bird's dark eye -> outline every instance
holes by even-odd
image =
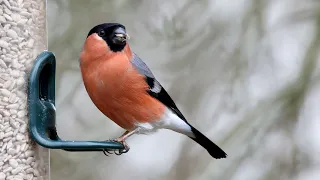
[[[98,34],[101,38],[103,36],[105,35],[105,31],[103,29],[99,31]]]

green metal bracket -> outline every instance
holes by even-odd
[[[33,140],[40,145],[47,148],[52,149],[62,149],[68,151],[94,151],[115,150],[119,150],[124,149],[124,146],[120,143],[104,141],[67,141],[60,139],[57,133],[55,122],[56,109],[55,106],[55,80],[56,60],[54,55],[52,52],[44,51],[36,58],[35,63],[29,77],[28,96],[29,124],[29,132]]]

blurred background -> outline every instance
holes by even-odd
[[[206,151],[187,137],[164,129],[151,136],[140,135],[129,138],[130,152],[123,155],[106,157],[100,152],[84,152],[74,153],[58,150],[51,151],[51,176],[53,180],[114,180],[214,180],[320,180],[320,133],[319,88],[320,2],[316,0],[240,0],[236,1],[218,0],[180,0],[176,1],[164,0],[107,0],[48,0],[48,18],[49,50],[54,52],[57,58],[57,127],[62,138],[76,140],[104,140],[117,137],[123,133],[122,129],[102,115],[89,99],[82,82],[78,64],[79,54],[88,32],[95,25],[106,22],[119,22],[125,25],[131,38],[129,42],[133,50],[145,61],[191,123],[228,153],[228,159],[213,160]]]

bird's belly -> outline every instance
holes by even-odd
[[[124,82],[102,80],[98,78],[84,78],[85,86],[90,97],[93,102],[100,111],[110,119],[118,125],[124,129],[131,130],[135,128],[140,124],[148,124],[160,119],[160,117],[164,111],[165,106],[159,102],[159,101],[148,95],[145,89],[136,85],[134,86],[127,86],[128,83]],[[128,81],[133,81],[129,79]]]

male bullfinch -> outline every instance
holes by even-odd
[[[212,157],[218,159],[227,157],[227,154],[215,144],[190,124],[179,110],[169,95],[157,80],[146,64],[131,50],[127,41],[129,38],[124,25],[116,23],[104,23],[96,26],[91,29],[84,44],[80,57],[80,65],[82,76],[86,90],[91,99],[98,109],[118,125],[127,131],[119,138],[112,140],[123,144],[125,148],[121,153],[128,152],[129,147],[124,140],[134,134],[148,134],[156,131],[159,129],[168,129],[185,135],[189,137],[206,149]]]

